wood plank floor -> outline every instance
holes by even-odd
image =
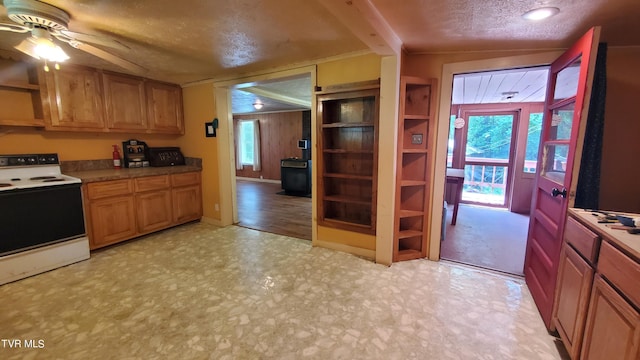
[[[262,231],[304,239],[311,240],[311,209],[312,203],[311,198],[283,195],[276,194],[282,190],[280,184],[242,180],[238,179],[236,183],[238,208],[239,226],[245,227]]]

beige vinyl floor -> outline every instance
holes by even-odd
[[[418,260],[399,263],[386,267],[348,254],[310,246],[310,242],[234,226],[222,228],[196,222],[93,253],[91,259],[0,287],[0,359],[559,359],[563,357],[556,347],[557,340],[546,331],[528,291],[522,280],[449,263]],[[6,340],[21,340],[22,344],[39,346],[12,348]]]

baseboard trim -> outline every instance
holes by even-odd
[[[218,226],[223,227],[225,227],[224,226],[221,221],[221,220],[205,217],[201,217],[201,222]]]
[[[312,246],[316,246],[330,249],[348,253],[374,261],[375,261],[375,250],[364,249],[338,243],[330,242],[320,240],[312,241]]]
[[[249,181],[262,182],[268,183],[281,184],[281,181],[279,180],[267,179],[254,178],[246,177],[236,177],[236,179],[241,180]]]

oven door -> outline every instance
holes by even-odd
[[[0,191],[0,256],[9,254],[57,242],[74,239],[85,235],[85,229],[80,184],[67,184],[34,188]]]

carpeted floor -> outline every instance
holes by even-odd
[[[452,206],[448,206],[447,215],[446,236],[441,245],[441,258],[517,275],[523,275],[523,269],[529,220],[528,216],[510,212],[506,210],[461,204],[459,208],[456,226],[451,225]]]

